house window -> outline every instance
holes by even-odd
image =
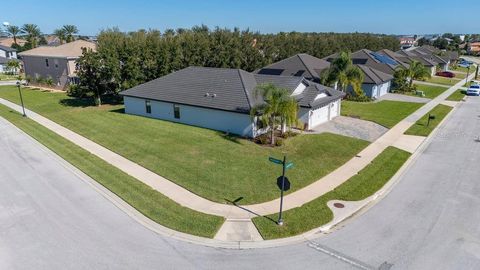
[[[46,59],[45,60],[46,67],[49,67],[49,61],[50,60]]]
[[[58,68],[58,59],[54,59],[54,64],[55,68],[59,69]]]
[[[179,119],[180,119],[180,109],[179,105],[175,104],[173,106],[174,114],[174,118]]]
[[[146,113],[151,114],[151,104],[150,100],[145,100],[145,105]]]

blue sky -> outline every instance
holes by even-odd
[[[368,32],[392,34],[429,33],[469,33],[480,32],[478,18],[468,15],[466,11],[478,7],[475,0],[460,0],[456,1],[432,0],[304,0],[195,0],[135,0],[85,0],[81,1],[71,0],[23,0],[10,2],[16,10],[8,9],[0,13],[0,21],[6,21],[16,25],[27,23],[36,23],[44,33],[50,33],[56,28],[64,24],[76,24],[82,34],[93,35],[101,29],[117,26],[124,31],[153,28],[161,30],[168,28],[186,28],[204,23],[210,27],[218,26],[232,28],[236,26],[266,33],[283,31],[318,32]],[[466,20],[461,17],[471,17]]]

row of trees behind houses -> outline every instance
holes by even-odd
[[[75,88],[73,94],[81,96],[91,92],[95,95],[118,92],[189,66],[197,66],[227,68],[239,68],[248,71],[252,71],[277,61],[299,53],[306,53],[321,58],[342,51],[354,51],[364,48],[372,50],[386,49],[397,50],[400,42],[392,36],[358,33],[300,33],[296,32],[272,34],[262,34],[246,30],[242,31],[236,28],[232,30],[219,28],[212,30],[205,26],[196,26],[190,29],[167,30],[163,34],[156,30],[143,30],[127,33],[122,32],[117,29],[110,29],[102,31],[98,37],[98,52],[85,52],[79,60],[79,67],[80,87]]]

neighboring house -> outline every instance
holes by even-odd
[[[17,53],[16,49],[11,48],[6,46],[0,45],[0,73],[6,72],[7,70],[7,68],[6,67],[8,62],[13,59],[17,59]]]
[[[407,50],[402,50],[395,52],[399,55],[401,55],[400,59],[406,63],[410,63],[413,61],[417,61],[422,63],[425,67],[429,69],[432,76],[438,71],[436,67],[439,67],[441,71],[448,71],[450,63],[456,61],[458,57],[458,53],[442,51],[432,46],[425,45],[420,47],[411,48]]]
[[[0,38],[0,45],[8,47],[12,47],[12,46],[14,43],[14,39],[11,37],[7,37],[5,38]],[[23,46],[27,43],[27,41],[23,39],[17,37],[16,40],[18,45]]]
[[[325,122],[340,114],[340,104],[343,93],[307,80],[303,77],[254,74],[238,69],[189,67],[119,93],[124,97],[125,113],[160,119],[232,133],[245,137],[255,137],[265,132],[257,123],[257,119],[250,116],[250,112],[253,107],[264,102],[254,93],[257,86],[266,83],[272,83],[277,86],[289,90],[299,103],[299,118],[308,129]]]
[[[480,53],[480,42],[471,42],[473,43],[469,43],[467,47],[467,52],[469,53],[476,54]]]
[[[394,59],[385,54],[370,51],[370,50],[363,49],[351,54],[352,62],[354,65],[358,66],[363,73],[364,77],[361,87],[366,96],[372,98],[376,99],[389,92],[391,88],[391,82],[393,79],[393,73],[398,69],[405,67],[405,63],[397,59]],[[324,59],[330,62],[337,58],[339,54],[338,53],[325,57]]]
[[[300,76],[312,81],[316,82],[320,82],[321,73],[326,70],[330,67],[330,63],[326,61],[307,54],[298,54],[293,56],[277,62],[256,71],[257,74],[273,75],[296,76]]]
[[[401,37],[399,38],[400,44],[400,48],[402,49],[406,49],[410,48],[414,46],[416,41],[414,37]]]
[[[54,47],[46,46],[37,48],[19,53],[19,55],[23,61],[24,65],[25,75],[33,79],[44,78],[51,77],[58,88],[64,88],[64,86],[70,83],[75,84],[78,80],[76,73],[77,68],[76,61],[82,54],[82,49],[84,48],[96,50],[96,44],[94,43],[82,40],[78,40],[73,42]]]

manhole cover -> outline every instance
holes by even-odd
[[[339,208],[344,208],[345,207],[344,204],[340,203],[334,203],[334,205],[333,203],[334,207]]]

